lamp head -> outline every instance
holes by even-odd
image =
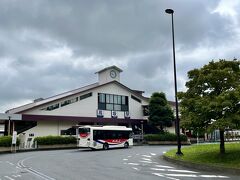
[[[166,9],[165,12],[169,14],[173,14],[175,12],[171,9]]]

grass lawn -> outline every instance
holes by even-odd
[[[182,148],[183,156],[176,156],[175,154],[177,150],[175,149],[168,151],[165,155],[168,157],[179,160],[196,163],[201,164],[213,165],[216,166],[234,168],[240,169],[240,143],[225,143],[225,148],[226,152],[224,155],[220,155],[219,151],[220,145],[218,144],[209,144],[193,145],[189,147],[186,147]]]

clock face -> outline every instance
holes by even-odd
[[[117,75],[115,71],[113,70],[111,70],[110,73],[110,77],[112,78],[116,78]]]

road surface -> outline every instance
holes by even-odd
[[[205,172],[183,167],[167,162],[160,158],[162,154],[174,146],[136,146],[128,149],[117,149],[104,151],[102,150],[94,151],[86,149],[82,149],[45,151],[39,151],[10,154],[0,154],[0,180],[162,180],[189,180],[193,179],[197,180],[204,179],[202,180],[213,179],[219,180],[224,179],[240,179],[240,177],[235,175],[224,174],[224,169],[221,174],[213,172]]]

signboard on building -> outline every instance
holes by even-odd
[[[124,113],[124,117],[127,119],[131,118],[130,117],[130,115],[129,111],[125,111]]]
[[[22,120],[22,114],[12,114],[4,113],[0,113],[0,120]]]
[[[117,111],[111,111],[111,114],[112,118],[117,118],[118,116],[117,115]]]
[[[99,110],[98,108],[97,113],[97,117],[104,117],[104,111],[103,110]]]

